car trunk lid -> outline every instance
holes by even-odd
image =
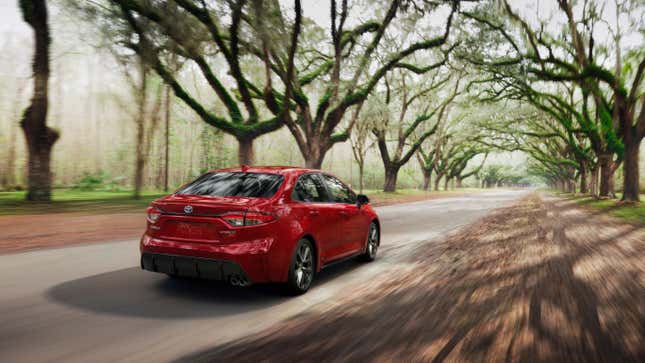
[[[256,209],[271,202],[265,198],[232,197],[186,195],[172,195],[157,201],[153,202],[153,206],[162,212],[161,216],[152,229],[153,236],[166,239],[196,242],[205,242],[209,243],[220,242],[228,237],[228,232],[233,228],[220,217],[224,215],[245,213],[249,208]]]

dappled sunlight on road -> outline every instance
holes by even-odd
[[[260,335],[186,356],[185,360],[250,360],[289,361],[310,359],[321,361],[341,358],[345,361],[419,361],[580,361],[642,361],[645,357],[644,342],[645,301],[643,279],[645,272],[645,230],[643,226],[626,224],[581,212],[572,202],[559,199],[542,200],[535,194],[521,204],[500,210],[438,244],[427,244],[417,249],[414,259],[416,270],[388,279],[377,287],[360,289],[340,307],[331,309],[321,316],[311,314],[295,318]]]

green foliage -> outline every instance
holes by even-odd
[[[599,210],[629,222],[638,223],[645,223],[645,203],[628,204],[620,203],[615,200],[599,199],[592,197],[575,197],[569,194],[564,194],[565,196],[582,204],[590,207],[594,209]],[[645,196],[645,195],[641,195],[641,201]]]
[[[518,185],[525,183],[530,185],[532,180],[527,173],[527,171],[522,168],[513,168],[507,165],[499,164],[491,164],[486,166],[482,169],[480,178],[484,181],[485,185],[489,187],[505,183],[505,184]]]
[[[103,171],[94,174],[86,172],[79,179],[72,188],[72,190],[86,192],[101,191],[116,192],[126,190],[125,186],[127,179],[125,176],[119,176],[111,178],[109,173]]]
[[[83,191],[95,191],[103,188],[106,177],[107,179],[107,174],[103,172],[100,172],[96,174],[85,173],[75,184],[73,189]]]

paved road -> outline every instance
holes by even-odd
[[[172,280],[163,275],[141,271],[138,266],[138,241],[127,241],[47,250],[0,256],[0,360],[7,362],[28,362],[61,361],[68,362],[167,361],[260,331],[281,320],[305,311],[310,312],[327,308],[358,284],[368,284],[377,276],[406,267],[404,261],[421,242],[429,241],[475,220],[495,208],[508,204],[526,192],[501,190],[471,196],[410,203],[377,208],[383,227],[382,245],[376,262],[367,264],[350,261],[322,271],[310,291],[303,296],[295,298],[282,297],[274,286],[257,286],[249,288],[235,288],[206,281]]]

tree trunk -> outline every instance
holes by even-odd
[[[437,176],[434,183],[434,191],[438,191],[439,190],[439,186],[440,180],[442,176],[443,175],[437,175]]]
[[[165,90],[165,127],[164,164],[164,172],[163,179],[164,191],[168,192],[169,188],[169,141],[171,109],[171,88],[166,85]]]
[[[587,184],[587,169],[585,161],[584,160],[580,162],[580,193],[582,194],[586,194],[588,193]]]
[[[50,166],[52,148],[59,136],[57,132],[46,125],[48,108],[49,56],[49,45],[51,41],[49,32],[46,0],[20,1],[22,13],[25,20],[34,29],[35,43],[35,50],[33,60],[34,93],[30,104],[24,113],[21,125],[26,138],[28,155],[28,185],[27,200],[36,201],[51,201],[51,194],[52,178]]]
[[[143,183],[145,162],[144,153],[143,151],[144,147],[142,138],[143,132],[143,123],[139,123],[137,126],[137,138],[136,153],[135,168],[134,191],[134,199],[140,199],[141,195],[141,191]]]
[[[461,178],[457,178],[457,188],[463,188],[463,180]]]
[[[359,163],[359,193],[363,193],[364,185],[364,162],[360,162],[362,163]]]
[[[424,191],[428,191],[428,189],[431,183],[431,178],[432,172],[428,172],[424,171],[423,174],[424,179],[423,184],[423,189]]]
[[[595,196],[599,195],[598,194],[598,177],[599,167],[597,162],[592,169],[591,171],[590,190],[591,194]]]
[[[611,154],[604,154],[598,156],[598,161],[600,165],[600,184],[599,197],[609,197],[611,190],[611,184],[613,184],[613,159]]]
[[[140,59],[140,82],[138,90],[138,112],[136,120],[135,153],[135,161],[134,190],[133,195],[135,199],[140,199],[144,176],[145,158],[145,147],[144,143],[145,133],[146,108],[147,100],[147,69],[142,59]]]
[[[59,135],[54,131],[46,128],[44,133],[39,135],[34,135],[33,130],[23,126],[27,140],[27,146],[29,154],[28,159],[28,190],[26,199],[32,201],[51,201],[51,195],[52,177],[50,169],[52,147]]]
[[[137,121],[136,144],[135,172],[134,181],[134,198],[138,200],[141,196],[141,191],[143,183],[144,171],[145,164],[144,149],[144,122],[145,120],[143,115],[139,116]]]
[[[392,192],[396,191],[396,187],[399,168],[391,166],[386,168],[385,169],[385,178],[383,190],[385,192]]]
[[[303,157],[305,160],[305,167],[313,169],[321,169],[325,154],[327,150],[323,151],[321,148],[320,144],[317,140],[315,143],[308,145],[308,150],[302,153]]]
[[[444,181],[444,191],[448,191],[448,186],[450,179],[446,177]]]
[[[635,202],[639,201],[639,149],[640,143],[625,137],[624,163],[623,168],[624,177],[623,186],[623,192],[622,201],[626,201]]]
[[[322,158],[312,158],[314,159],[305,160],[305,165],[307,168],[316,169],[321,169],[322,167],[322,162],[323,162]]]
[[[238,163],[241,165],[252,165],[254,162],[254,149],[253,145],[254,139],[238,139],[239,146],[238,153]]]

